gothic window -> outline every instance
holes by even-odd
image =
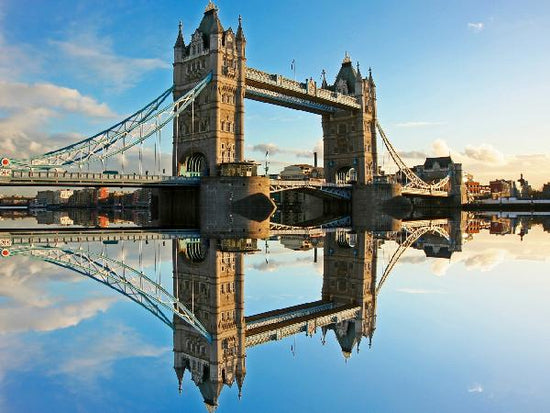
[[[193,55],[196,54],[196,47],[194,44],[192,47],[192,53]]]
[[[225,123],[222,119],[221,124],[221,130],[223,131],[225,128]]]

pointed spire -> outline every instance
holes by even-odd
[[[326,80],[326,72],[324,68],[321,73],[322,77],[322,86],[320,86],[324,89],[328,88],[328,84]]]
[[[358,81],[362,81],[362,76],[360,70],[360,65],[358,61],[356,65],[357,71],[356,80]]]
[[[243,39],[244,37],[242,26],[242,17],[243,16],[239,15],[238,22],[238,28],[236,38],[239,39]]]
[[[185,45],[183,35],[183,24],[181,20],[179,21],[178,30],[178,34],[176,42],[174,47],[177,48],[183,48]]]
[[[182,386],[185,369],[184,367],[176,367],[175,369],[178,380],[178,391],[180,395],[182,392]]]

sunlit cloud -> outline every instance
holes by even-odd
[[[465,172],[473,174],[475,179],[487,184],[491,180],[499,178],[516,179],[520,177],[509,175],[523,173],[525,178],[529,180],[530,184],[539,188],[550,179],[547,172],[550,161],[550,153],[507,155],[491,145],[483,143],[477,145],[467,144],[462,152],[451,148],[445,140],[437,139],[432,144],[429,153],[430,156],[451,156],[454,162],[461,163]]]
[[[472,32],[477,33],[479,33],[485,29],[485,24],[482,22],[469,22],[467,25],[468,29]]]
[[[32,84],[18,83],[11,83],[0,80],[0,109],[4,109],[10,111],[28,108],[39,108],[58,109],[66,112],[77,113],[88,116],[95,117],[115,117],[116,115],[106,104],[97,102],[94,98],[82,95],[78,90],[47,83]]]

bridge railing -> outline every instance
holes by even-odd
[[[184,183],[193,182],[201,178],[194,176],[176,176],[140,174],[107,174],[99,172],[74,172],[13,170],[7,170],[5,168],[0,176],[0,183],[5,182],[24,182],[28,183],[39,182],[48,182],[57,183],[68,182],[91,183],[144,183],[143,184],[164,182],[177,183],[179,182]]]

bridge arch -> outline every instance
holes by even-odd
[[[341,184],[347,184],[357,182],[358,179],[357,174],[357,170],[353,167],[349,166],[345,166],[338,169],[336,176],[336,183]]]
[[[186,261],[191,264],[199,264],[205,261],[208,255],[208,243],[200,239],[194,239],[192,240],[180,240],[179,249],[183,256]]]
[[[357,244],[357,234],[356,232],[344,231],[337,231],[336,237],[337,245],[341,248],[355,248]]]
[[[178,176],[209,176],[208,162],[206,156],[201,152],[189,152],[178,164]]]

